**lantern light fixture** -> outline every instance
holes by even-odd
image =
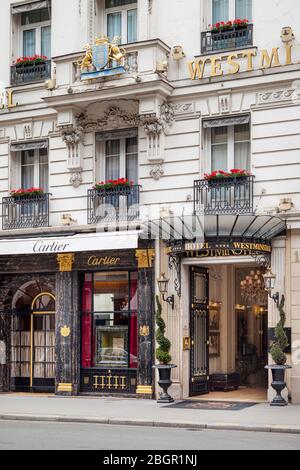
[[[277,275],[272,272],[271,267],[268,267],[267,271],[266,272],[263,276],[265,284],[265,288],[268,293],[270,298],[273,299],[277,306],[279,305],[279,292],[272,294],[272,290],[274,290],[275,286],[276,276]]]
[[[168,290],[169,279],[167,277],[166,279],[165,273],[162,273],[160,278],[157,280],[159,291],[162,297],[163,301],[167,302],[171,307],[173,311],[174,309],[174,304],[175,300],[174,295],[173,295],[166,297]]]

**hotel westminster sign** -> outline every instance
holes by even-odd
[[[174,256],[179,255],[188,258],[202,258],[238,256],[251,256],[260,254],[269,255],[271,254],[272,249],[270,245],[262,243],[240,242],[228,242],[212,243],[208,242],[202,243],[187,242],[181,245],[172,246],[167,249],[167,253]]]
[[[255,70],[263,70],[276,68],[288,65],[300,64],[300,59],[299,44],[295,45],[293,43],[295,39],[294,33],[290,27],[282,28],[281,38],[283,45],[280,47],[275,47],[271,50],[265,49],[258,51],[255,46],[233,52],[214,53],[214,54],[197,57],[193,60],[187,63],[191,80],[200,80],[205,78],[218,77],[229,75],[235,75],[241,72],[251,72]]]

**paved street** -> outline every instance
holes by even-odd
[[[135,427],[83,424],[52,423],[0,421],[0,450],[22,450],[27,449],[40,450],[133,450],[206,450],[220,450],[224,449],[237,450],[261,450],[265,449],[300,450],[300,435],[264,433],[227,431],[171,429],[161,428]]]

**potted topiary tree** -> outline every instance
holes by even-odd
[[[282,296],[280,302],[277,303],[277,308],[279,312],[280,316],[279,322],[276,326],[275,331],[275,339],[271,347],[270,352],[272,358],[274,362],[274,364],[266,366],[267,369],[271,369],[272,373],[272,387],[276,392],[276,397],[271,401],[271,406],[285,406],[289,403],[281,396],[281,392],[283,391],[286,386],[285,377],[285,371],[292,366],[286,365],[287,357],[284,352],[289,345],[287,336],[284,330],[284,327],[286,319],[286,315],[284,310],[285,298],[286,297]]]
[[[159,379],[158,384],[164,390],[160,397],[157,401],[157,403],[171,403],[175,400],[168,394],[168,390],[172,383],[171,378],[171,370],[177,367],[176,365],[170,364],[171,360],[171,356],[169,352],[171,347],[171,343],[165,336],[166,325],[162,317],[162,307],[158,296],[156,296],[157,310],[155,319],[156,319],[157,330],[156,333],[156,340],[158,344],[156,351],[156,358],[159,362],[159,364],[152,366],[158,369],[159,375]]]

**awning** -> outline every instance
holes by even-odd
[[[117,232],[83,234],[77,234],[72,236],[40,237],[36,238],[0,239],[0,255],[25,254],[47,254],[70,253],[90,251],[99,251],[131,249],[136,249],[138,246],[138,241],[139,231]]]
[[[50,1],[48,0],[43,0],[45,1],[40,1],[32,2],[24,4],[12,6],[12,14],[16,14],[33,11],[33,10],[37,10],[50,7]]]
[[[44,140],[46,141],[25,142],[21,143],[15,143],[11,144],[10,149],[11,152],[16,152],[29,150],[42,149],[47,149],[48,147],[48,141]]]
[[[236,116],[224,118],[212,119],[208,119],[203,121],[203,128],[211,128],[236,125],[247,124],[250,122],[250,115],[239,115],[241,116]]]

